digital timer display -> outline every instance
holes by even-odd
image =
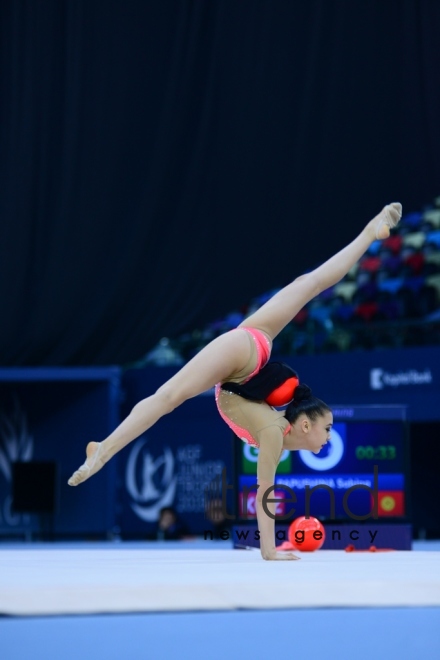
[[[355,455],[357,459],[361,460],[365,459],[370,460],[394,460],[397,455],[397,447],[393,445],[374,447],[370,445],[365,446],[360,446],[356,447],[355,451]]]

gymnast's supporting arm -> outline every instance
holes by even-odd
[[[267,560],[288,560],[299,559],[299,557],[289,552],[277,552],[275,544],[275,515],[276,503],[266,501],[275,499],[275,494],[273,488],[276,470],[283,450],[283,437],[281,429],[275,426],[270,426],[259,433],[258,439],[260,444],[257,469],[258,487],[256,503],[258,526],[260,534],[260,549],[262,557]]]

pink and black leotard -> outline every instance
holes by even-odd
[[[222,383],[217,383],[215,390],[215,396],[217,407],[221,416],[226,423],[239,438],[248,444],[256,447],[260,447],[259,436],[267,427],[278,426],[285,437],[291,427],[283,413],[276,410],[264,401],[251,401],[221,388]],[[248,333],[251,345],[251,357],[245,368],[229,377],[226,382],[243,384],[247,382],[261,370],[268,362],[271,351],[271,342],[269,338],[263,331],[253,328],[242,326],[233,331],[244,330]]]

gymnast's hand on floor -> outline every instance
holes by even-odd
[[[87,458],[83,465],[72,475],[68,481],[68,485],[72,486],[76,486],[86,480],[101,469],[106,462],[104,449],[102,443],[94,442],[89,442],[86,448],[86,454]]]
[[[262,554],[263,559],[270,561],[273,560],[296,560],[301,558],[290,552],[278,552],[274,550],[267,553]]]

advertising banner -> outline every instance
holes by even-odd
[[[309,385],[315,395],[325,401],[337,402],[342,401],[346,404],[376,405],[391,404],[407,405],[408,420],[415,422],[440,421],[440,347],[419,347],[402,349],[367,351],[356,353],[338,353],[315,356],[301,356],[280,358],[298,372],[301,381]]]

